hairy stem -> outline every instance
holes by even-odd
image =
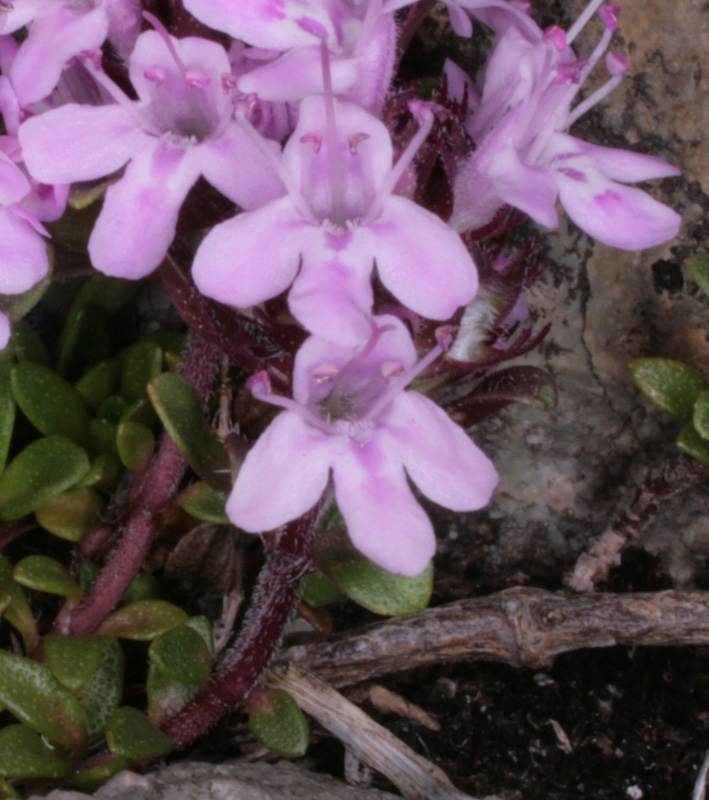
[[[145,469],[135,477],[130,494],[128,519],[119,542],[96,581],[78,605],[71,610],[65,608],[55,622],[55,630],[65,634],[82,634],[94,632],[117,604],[142,566],[161,524],[164,510],[173,500],[187,465],[178,449],[167,433],[163,433],[157,451]],[[195,334],[184,363],[183,374],[193,384],[201,399],[205,400],[214,378],[220,354],[216,347]]]
[[[163,729],[172,739],[176,749],[181,749],[193,741],[244,700],[269,662],[281,639],[283,630],[293,607],[300,579],[309,567],[312,546],[325,503],[321,502],[302,517],[288,524],[266,538],[267,562],[261,573],[251,601],[251,605],[240,634],[234,645],[226,654],[218,669],[191,701],[164,724]]]

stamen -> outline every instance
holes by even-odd
[[[366,224],[379,217],[384,202],[393,192],[399,180],[415,156],[417,152],[430,132],[434,119],[433,113],[427,105],[419,101],[409,103],[409,108],[419,121],[420,127],[383,182],[376,194],[365,217],[364,223]]]
[[[144,75],[145,78],[159,86],[163,84],[166,78],[166,74],[164,70],[158,67],[153,67],[145,70]]]
[[[95,51],[84,51],[77,56],[86,66],[91,63],[93,70],[87,68],[87,70],[98,84],[103,87],[114,100],[129,113],[139,127],[145,127],[144,121],[137,111],[135,102],[124,93],[106,74],[103,69],[101,61],[101,50]]]
[[[300,138],[300,142],[305,144],[312,143],[314,151],[316,154],[320,151],[322,143],[322,134],[318,132],[313,132],[305,135]]]
[[[348,137],[350,151],[353,155],[357,156],[357,147],[359,143],[368,139],[372,137],[368,134],[364,133],[356,133],[358,134],[353,134]]]
[[[567,33],[558,25],[552,25],[543,32],[543,41],[547,42],[551,41],[559,52],[563,50],[567,47]]]
[[[602,4],[603,0],[591,0],[585,9],[572,26],[567,33],[567,44],[570,45],[587,23],[593,16],[598,8]]]
[[[313,372],[313,378],[318,382],[330,381],[338,375],[339,370],[335,365],[326,363],[316,368]]]
[[[329,52],[323,40],[321,44],[321,62],[322,66],[327,135],[332,208],[329,218],[334,224],[344,227],[347,221],[345,212],[344,193],[344,182],[335,114],[335,104],[329,58]]]
[[[623,56],[617,53],[609,53],[606,58],[606,65],[612,77],[609,80],[577,106],[573,110],[569,115],[566,122],[566,128],[570,128],[570,126],[591,108],[601,101],[613,91],[619,84],[628,68],[628,62]]]
[[[620,7],[616,4],[612,3],[601,7],[598,12],[599,16],[609,30],[613,32],[617,30],[618,26],[618,18],[620,11]]]
[[[172,38],[165,27],[159,19],[150,12],[143,11],[143,16],[147,21],[151,23],[154,28],[163,40],[166,46],[184,79],[187,81],[187,69],[184,63],[181,59],[174,45]]]
[[[189,86],[196,88],[200,88],[208,86],[210,82],[210,77],[200,70],[191,69],[185,73],[185,79]]]
[[[362,51],[369,46],[369,39],[372,30],[382,13],[383,0],[369,0],[367,7],[357,39],[351,55],[352,58],[360,55]]]
[[[556,85],[570,83],[578,86],[581,82],[582,71],[589,63],[583,60],[578,60],[568,64],[562,64],[557,67],[557,73],[552,83]]]
[[[222,86],[225,93],[229,94],[228,93],[236,88],[238,79],[237,76],[230,73],[223,73],[221,77]]]
[[[268,373],[264,370],[249,378],[246,385],[256,399],[295,413],[310,425],[328,435],[333,433],[332,427],[322,420],[305,406],[292,399],[271,394],[271,384]]]

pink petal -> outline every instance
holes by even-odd
[[[2,351],[9,343],[11,331],[9,320],[6,315],[0,312],[0,351]]]
[[[108,17],[102,4],[87,12],[79,12],[73,6],[62,2],[51,5],[52,10],[41,14],[35,19],[28,37],[21,45],[10,70],[10,77],[21,105],[25,106],[43,99],[48,96],[58,83],[63,67],[70,58],[82,50],[94,50],[100,47],[108,34]]]
[[[255,211],[245,212],[213,228],[201,244],[194,259],[193,278],[202,293],[223,303],[246,308],[278,295],[291,284],[299,267],[301,246],[310,226],[297,213],[290,198],[285,197],[274,201]]]
[[[351,542],[360,552],[388,571],[409,576],[417,575],[427,567],[435,552],[436,542],[432,525],[428,517],[415,499],[408,485],[399,455],[388,446],[392,442],[386,437],[380,437],[378,430],[366,444],[343,439],[348,444],[337,455],[333,465],[336,500],[346,523]]]
[[[195,151],[200,170],[208,182],[230,199],[246,210],[256,209],[283,195],[285,191],[282,181],[266,158],[239,125],[235,123],[229,125],[225,131],[219,138],[205,140]],[[274,142],[267,142],[267,146],[272,146],[280,154],[280,150]]]
[[[590,236],[607,245],[630,251],[637,251],[662,244],[675,238],[681,225],[681,217],[671,209],[655,200],[643,191],[614,182],[594,170],[585,170],[585,180],[578,180],[564,173],[556,172],[560,193],[560,200],[571,219]]]
[[[91,235],[88,248],[90,257],[95,268],[111,276],[135,279],[144,277],[154,270],[163,259],[174,236],[178,213],[185,196],[198,177],[199,172],[189,151],[175,147],[154,138],[154,145],[136,154],[126,169],[124,176],[108,189],[101,212]]]
[[[456,511],[472,511],[487,505],[498,482],[498,476],[493,464],[469,437],[465,431],[453,422],[443,410],[426,397],[416,392],[411,391],[402,393],[396,397],[382,423],[396,440],[405,467],[410,477],[423,494],[443,507]]]
[[[24,161],[30,174],[39,181],[51,184],[91,180],[114,172],[125,164],[145,137],[125,110],[118,105],[94,106],[69,104],[29,119],[21,125],[18,134],[22,148]]]
[[[49,264],[46,243],[22,213],[15,213],[13,209],[0,206],[0,287],[0,294],[17,294],[28,290],[46,275],[49,269]]]
[[[285,101],[298,101],[310,94],[323,94],[323,80],[320,45],[314,45],[290,50],[276,60],[265,64],[241,76],[238,81],[239,90],[247,94],[256,94],[261,100],[274,102]],[[334,94],[342,94],[354,84],[357,77],[357,65],[353,59],[332,58],[330,63]]]
[[[630,183],[680,175],[680,170],[659,158],[623,150],[595,145],[565,134],[556,133],[547,148],[547,154],[553,148],[553,167],[564,166],[564,154],[578,155],[586,158],[601,172],[613,180]],[[569,158],[569,167],[574,165]]]
[[[433,214],[403,197],[391,196],[386,202],[380,217],[362,229],[367,235],[380,277],[385,285],[400,302],[425,318],[447,320],[460,306],[468,303],[475,295],[478,285],[477,268],[458,235]]]
[[[250,533],[269,531],[304,514],[319,500],[328,482],[334,440],[309,426],[295,413],[287,411],[278,415],[258,440],[245,459],[226,507],[228,517],[237,526]]]
[[[4,152],[0,151],[0,204],[5,206],[14,204],[20,200],[29,193],[31,187],[27,178],[16,165]]]

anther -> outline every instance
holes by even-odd
[[[193,88],[202,88],[210,84],[210,79],[208,75],[201,71],[192,69],[185,72],[185,79],[188,85]]]
[[[148,80],[154,83],[158,86],[161,86],[164,82],[166,77],[166,73],[162,68],[156,67],[152,67],[145,70],[144,77]]]
[[[350,151],[352,155],[357,155],[357,147],[359,143],[368,139],[372,137],[368,134],[364,133],[357,133],[349,136],[348,138]]]
[[[620,8],[617,4],[613,3],[601,7],[598,12],[599,17],[610,31],[616,31],[618,27],[618,17],[620,12]]]
[[[322,134],[318,132],[314,132],[305,135],[300,138],[300,142],[305,144],[312,143],[313,145],[314,151],[316,154],[320,151],[322,143]]]
[[[567,46],[566,31],[557,25],[552,25],[543,32],[543,41],[547,42],[551,41],[557,50],[560,51],[564,50]]]

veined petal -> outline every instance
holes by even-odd
[[[555,168],[567,164],[573,168],[576,157],[585,157],[601,172],[611,179],[622,182],[632,183],[659,178],[672,177],[680,174],[680,170],[660,158],[628,151],[594,145],[566,134],[557,133],[552,136],[545,154],[552,154],[551,160]]]
[[[414,391],[403,392],[395,398],[381,424],[394,439],[408,474],[423,494],[443,507],[456,511],[472,511],[487,505],[498,482],[498,475],[490,459],[477,447],[464,430],[450,420],[447,414],[428,398]]]
[[[369,274],[363,275],[353,267],[335,257],[328,260],[315,259],[309,254],[288,296],[288,305],[293,316],[311,333],[329,340],[335,344],[353,346],[367,339],[371,334],[370,314],[373,303],[373,293]]]
[[[196,253],[192,272],[195,283],[202,293],[225,304],[246,308],[278,295],[290,285],[298,270],[304,234],[311,226],[302,220],[289,196],[274,201],[255,211],[245,212],[214,227],[207,235]]]
[[[607,245],[630,251],[637,251],[662,244],[676,237],[681,223],[681,217],[670,208],[660,203],[641,190],[614,182],[595,170],[587,169],[583,174],[584,180],[577,179],[571,174],[557,173],[561,201],[570,218],[590,236]]]
[[[256,94],[261,100],[274,102],[285,101],[298,101],[309,95],[323,93],[323,80],[320,45],[311,45],[290,50],[276,60],[264,64],[241,76],[238,81],[239,89],[246,94]],[[357,66],[355,60],[332,57],[330,64],[331,68],[333,92],[341,95],[354,84],[357,77]]]
[[[320,37],[337,39],[327,5],[318,0],[252,0],[236,3],[232,0],[185,0],[185,8],[198,19],[216,30],[223,31],[235,38],[254,46],[278,50],[285,50],[295,47],[317,43]],[[337,2],[338,18],[343,13]]]
[[[528,214],[532,219],[548,228],[557,228],[559,223],[555,207],[558,190],[554,175],[545,167],[533,166],[524,162],[512,147],[504,147],[497,151],[487,163],[485,174],[495,188],[502,201]]]
[[[177,148],[155,139],[155,144],[136,154],[126,169],[124,176],[108,189],[101,212],[90,237],[88,249],[93,265],[107,275],[133,279],[145,277],[161,263],[174,236],[178,213],[185,196],[199,176],[199,170],[188,150]]]
[[[278,415],[261,436],[246,457],[226,506],[227,515],[234,524],[250,533],[258,533],[271,530],[304,514],[319,500],[328,482],[334,439],[311,427],[294,412],[286,411]]]
[[[69,104],[28,119],[21,125],[18,134],[25,164],[31,175],[41,182],[52,184],[91,180],[114,172],[128,161],[145,135],[136,128],[127,111],[118,105],[94,106]]]
[[[0,206],[0,265],[0,294],[17,294],[28,290],[47,274],[49,266],[46,242],[35,229],[22,213],[16,214],[12,208]]]
[[[381,215],[368,225],[362,227],[362,235],[367,234],[381,280],[400,302],[424,317],[443,320],[448,319],[460,306],[468,303],[475,295],[478,285],[478,273],[472,258],[458,235],[432,213],[403,197],[391,196],[386,201]]]
[[[29,35],[19,49],[10,69],[10,77],[21,105],[26,106],[47,97],[58,83],[63,68],[67,61],[78,52],[84,50],[94,50],[100,47],[108,34],[108,16],[102,4],[87,12],[77,11],[71,3],[53,3],[52,10],[39,15],[34,21]]]
[[[219,138],[206,140],[195,148],[195,155],[202,173],[209,183],[242,208],[246,210],[257,209],[284,194],[285,190],[282,182],[267,159],[238,124],[232,122]],[[275,142],[266,141],[266,146],[273,147],[274,151],[280,154],[280,150]]]
[[[365,445],[347,439],[347,447],[340,450],[332,466],[337,504],[345,520],[351,541],[358,550],[386,570],[409,576],[417,575],[425,569],[435,553],[436,541],[432,525],[428,517],[415,499],[408,485],[399,454],[391,451],[376,433]]]

